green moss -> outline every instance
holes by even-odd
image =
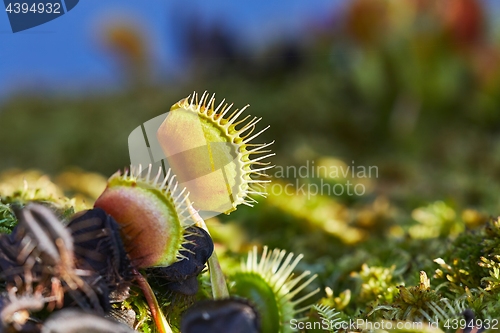
[[[0,233],[2,233],[9,234],[12,230],[17,224],[17,220],[9,205],[8,204],[4,204],[0,202]]]

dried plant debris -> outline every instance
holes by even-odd
[[[39,327],[39,323],[31,317],[31,313],[41,311],[50,300],[50,299],[42,295],[42,290],[38,288],[32,291],[31,286],[22,292],[19,292],[18,287],[9,286],[7,293],[2,295],[0,299],[0,313],[1,327],[0,332],[37,332],[37,328]]]
[[[49,208],[32,202],[17,213],[19,223],[10,234],[0,234],[0,261],[1,273],[0,278],[6,285],[6,292],[0,296],[2,324],[4,328],[22,332],[40,327],[40,323],[46,314],[64,307],[76,307],[101,316],[110,309],[109,293],[131,280],[127,271],[128,263],[125,253],[117,236],[116,223],[101,211],[81,215],[71,223],[74,229],[66,227]],[[90,234],[95,246],[92,252],[80,250],[85,248],[85,240]],[[97,254],[102,254],[103,263],[96,264]],[[93,223],[86,223],[89,219]],[[107,250],[107,256],[103,256]]]
[[[119,227],[115,220],[101,209],[97,208],[79,213],[72,219],[68,226],[74,240],[75,254],[75,258],[78,266],[82,269],[95,272],[99,274],[105,282],[109,291],[115,296],[115,302],[117,295],[126,293],[132,279],[131,264],[126,253],[120,237]]]

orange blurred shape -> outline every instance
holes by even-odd
[[[355,0],[351,2],[351,6],[347,9],[346,22],[346,27],[348,34],[363,45],[368,46],[378,42],[387,26],[387,3],[382,0]]]
[[[453,41],[459,46],[467,48],[475,45],[483,39],[485,31],[484,21],[485,17],[483,8],[479,0],[445,0],[442,2],[441,13],[445,27]]]
[[[487,92],[495,92],[500,84],[500,49],[494,45],[482,45],[474,50],[472,60],[472,64],[477,78],[483,89]]]
[[[108,28],[105,37],[105,42],[109,48],[116,52],[126,60],[132,63],[138,63],[143,62],[146,56],[145,47],[140,31],[132,26],[124,24],[118,24]]]

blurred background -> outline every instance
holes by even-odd
[[[88,176],[102,186],[107,177],[129,163],[127,140],[129,133],[143,122],[168,111],[171,105],[195,91],[214,93],[239,107],[250,104],[248,113],[260,117],[272,127],[259,138],[261,142],[275,141],[273,163],[279,166],[302,166],[311,161],[324,166],[377,166],[378,177],[352,179],[319,174],[300,180],[277,177],[276,183],[362,183],[367,192],[360,196],[317,195],[313,196],[272,194],[253,209],[245,207],[222,219],[219,236],[229,250],[238,251],[249,243],[262,243],[303,252],[314,261],[316,271],[324,270],[323,283],[333,286],[349,285],[348,273],[366,262],[383,265],[403,263],[416,254],[412,266],[401,264],[418,281],[418,269],[429,266],[440,249],[440,242],[406,245],[407,256],[379,244],[381,239],[441,239],[481,224],[491,215],[497,216],[500,211],[500,67],[499,2],[474,0],[347,0],[159,1],[110,0],[81,2],[72,11],[52,22],[12,35],[6,17],[0,19],[0,171],[4,171],[3,182],[28,176],[12,169],[30,170],[35,181],[45,173],[68,193],[83,192],[90,203],[101,190],[89,189]]]

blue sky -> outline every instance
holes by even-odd
[[[281,34],[294,34],[301,31],[307,24],[326,17],[325,13],[328,13],[343,0],[240,0],[236,1],[224,0],[192,0],[188,1],[181,0],[80,0],[79,4],[71,11],[56,19],[34,28],[13,34],[6,13],[0,13],[0,97],[23,88],[41,89],[62,89],[78,91],[82,89],[97,89],[96,85],[111,87],[119,82],[118,70],[110,55],[103,50],[101,41],[102,29],[111,22],[124,20],[135,24],[145,32],[154,55],[154,65],[160,73],[176,67],[179,62],[178,46],[175,38],[176,20],[180,20],[186,13],[197,12],[204,24],[219,20],[228,26],[243,40],[248,43],[257,43]]]
[[[186,13],[195,12],[199,14],[203,23],[218,21],[224,23],[246,43],[255,44],[280,36],[293,36],[303,31],[305,27],[327,18],[334,8],[341,6],[346,0],[189,0],[87,0],[80,0],[79,4],[71,11],[56,19],[40,26],[18,33],[12,33],[6,13],[0,13],[0,99],[20,89],[30,88],[39,90],[39,88],[80,92],[86,89],[94,90],[116,86],[120,81],[116,64],[100,45],[103,27],[114,21],[123,20],[134,23],[145,32],[154,55],[153,62],[157,73],[166,75],[180,64],[179,59],[178,44],[175,37],[175,30]],[[491,6],[500,7],[500,1],[488,0]]]

